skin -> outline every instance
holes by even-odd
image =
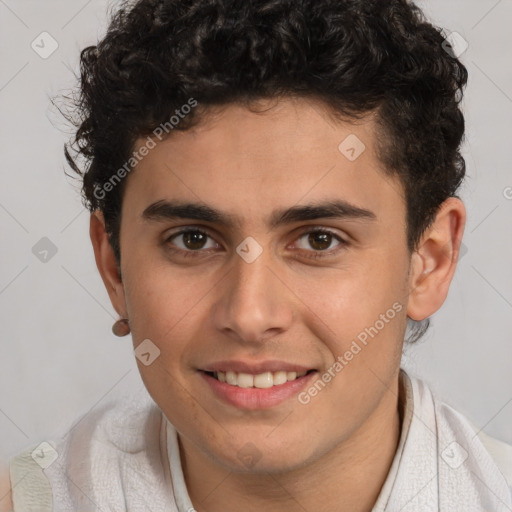
[[[195,128],[171,134],[146,155],[127,178],[121,219],[121,280],[100,211],[91,216],[90,233],[98,267],[115,310],[130,322],[134,348],[147,338],[159,348],[161,354],[147,367],[137,360],[141,376],[151,396],[178,431],[187,487],[196,511],[216,512],[239,509],[254,511],[370,511],[385,480],[399,441],[398,376],[407,315],[417,321],[429,317],[444,303],[454,271],[465,222],[465,208],[459,199],[448,199],[412,254],[407,250],[404,193],[399,180],[386,174],[376,154],[376,124],[373,114],[355,123],[334,121],[323,103],[297,98],[287,98],[263,104],[264,112],[253,112],[241,105],[231,104],[208,115]],[[396,302],[404,307],[307,405],[300,404],[296,396],[266,410],[244,410],[220,401],[198,371],[214,361],[234,359],[253,362],[275,359],[316,369],[321,376],[364,330],[374,324]],[[270,227],[266,221],[273,210],[327,200],[343,200],[374,213],[375,219],[327,218]],[[199,202],[237,217],[238,222],[229,228],[216,223],[186,219],[147,221],[141,215],[150,204],[160,200]],[[323,251],[308,243],[307,229],[322,227],[349,242],[340,246],[334,236],[323,258],[307,257]],[[185,226],[196,226],[210,236],[202,249],[189,249],[183,236],[168,239]],[[349,134],[355,134],[367,148],[354,162],[347,159],[337,147]],[[253,263],[246,263],[235,250],[248,235],[254,238],[264,251]],[[236,455],[250,441],[260,459],[249,467]],[[184,257],[186,250],[196,256]]]
[[[9,469],[7,461],[2,461],[0,471],[0,511],[12,512],[13,508],[12,495],[10,478]]]

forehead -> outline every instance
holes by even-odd
[[[294,204],[340,199],[362,209],[369,205],[376,211],[400,207],[403,197],[400,182],[386,173],[377,155],[376,121],[374,114],[353,122],[336,120],[323,103],[302,99],[286,99],[278,102],[259,103],[253,110],[241,105],[233,104],[212,110],[195,126],[187,130],[172,132],[170,136],[157,144],[137,165],[128,180],[125,199],[139,215],[152,203],[161,200],[181,200],[208,205],[236,216],[240,219],[268,218],[268,214],[278,206],[287,207]],[[147,139],[139,139],[136,149],[145,144]]]

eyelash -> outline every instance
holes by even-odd
[[[312,259],[319,259],[331,256],[349,245],[348,242],[333,232],[327,229],[318,227],[301,232],[297,239],[299,239],[307,235],[314,233],[323,233],[331,235],[334,239],[338,241],[340,244],[333,249],[321,251],[319,250],[306,251],[312,254],[305,257]],[[183,257],[199,257],[202,253],[207,251],[201,249],[197,250],[185,250],[172,248],[169,244],[171,240],[180,236],[181,235],[189,233],[199,233],[213,239],[207,232],[197,228],[188,228],[172,234],[164,242],[168,250],[175,254],[179,254]]]

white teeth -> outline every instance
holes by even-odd
[[[264,372],[266,373],[259,374],[254,377],[254,387],[259,388],[269,388],[273,386],[274,384],[273,378],[273,374],[270,372]]]
[[[244,373],[237,373],[232,371],[224,372],[215,372],[215,377],[221,382],[225,382],[231,385],[243,388],[249,388],[253,387],[262,389],[269,388],[273,386],[280,385],[306,375],[307,371],[297,372],[288,372],[284,371],[270,372],[266,372],[256,375]]]
[[[252,374],[240,373],[238,375],[237,382],[238,387],[247,388],[253,387],[255,379]]]
[[[278,385],[283,384],[287,382],[287,372],[283,371],[278,371],[273,374],[273,383],[274,385]]]

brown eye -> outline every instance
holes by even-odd
[[[299,239],[298,248],[310,251],[312,249],[315,251],[324,251],[332,247],[334,241],[338,243],[334,247],[343,243],[343,241],[336,235],[328,231],[322,230],[314,230],[303,234]]]
[[[315,232],[308,235],[308,242],[313,249],[319,250],[323,250],[328,249],[332,241],[332,235],[327,233],[319,232]]]
[[[305,254],[305,258],[316,259],[327,258],[335,256],[349,245],[349,243],[338,235],[326,229],[320,228],[316,228],[305,232],[299,237],[297,245]],[[332,245],[333,242],[337,242],[334,246],[334,248],[329,249]]]
[[[215,248],[216,245],[212,238],[206,233],[199,230],[185,230],[177,233],[171,236],[166,242],[184,251],[192,252],[201,250],[202,249],[208,249]]]
[[[194,250],[203,248],[207,239],[207,236],[200,232],[187,232],[182,235],[182,239],[184,244],[188,249],[192,249]]]

